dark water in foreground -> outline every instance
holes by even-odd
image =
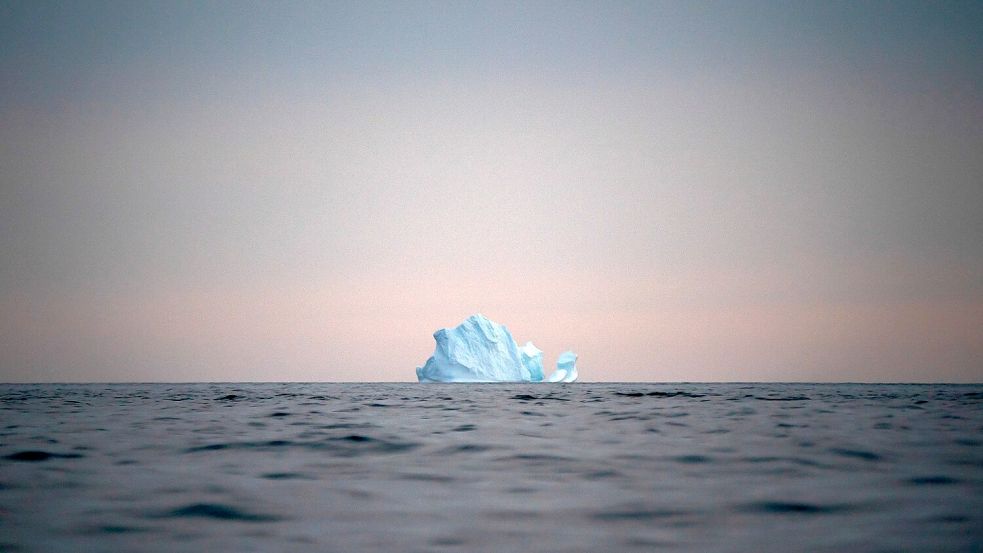
[[[917,385],[689,384],[585,384],[561,385],[273,384],[134,385],[1,385],[0,394],[0,551],[380,551],[848,551],[983,551],[983,386]]]

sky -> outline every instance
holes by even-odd
[[[60,2],[0,0],[0,382],[171,381],[410,381],[434,348],[432,333],[478,312],[506,325],[521,343],[532,339],[545,353],[547,373],[562,349],[575,349],[583,381],[750,381],[983,382],[983,11],[981,2],[180,2]]]

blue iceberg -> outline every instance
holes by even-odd
[[[543,352],[530,341],[527,341],[526,345],[519,349],[521,360],[523,365],[529,372],[531,376],[531,381],[542,381],[544,376],[543,367]]]
[[[540,382],[544,380],[543,353],[530,341],[520,348],[509,331],[504,325],[493,322],[480,314],[474,314],[456,327],[437,330],[433,335],[436,342],[435,352],[423,366],[415,369],[420,382]],[[577,377],[576,364],[577,355],[568,351],[560,355],[557,370],[549,378],[549,382],[574,382]]]

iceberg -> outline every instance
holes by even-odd
[[[578,376],[576,365],[577,355],[571,351],[565,351],[559,357],[557,361],[557,369],[550,376],[548,382],[573,382],[577,380]]]
[[[474,314],[456,327],[439,329],[433,334],[436,344],[434,353],[423,366],[416,369],[419,382],[539,382],[544,381],[543,352],[530,341],[520,348],[506,326],[494,322],[480,314]],[[550,377],[550,382],[574,382],[577,377],[576,363],[577,355],[568,351],[560,355],[556,371]]]

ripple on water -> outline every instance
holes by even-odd
[[[524,401],[544,400],[563,401],[571,401],[567,398],[557,397],[557,396],[550,394],[540,396],[536,396],[527,394],[519,394],[512,397],[514,399]]]
[[[244,397],[244,396],[233,394],[229,394],[224,396],[216,398],[214,399],[217,401],[234,401],[245,398]]]
[[[614,392],[614,395],[637,398],[647,396],[651,397],[666,398],[680,397],[691,398],[699,398],[706,397],[706,394],[702,394],[680,391],[667,392],[659,391],[654,391],[650,392]]]
[[[598,471],[593,471],[583,474],[582,477],[586,480],[601,480],[611,478],[616,478],[621,477],[624,475],[618,471],[610,470],[596,470]]]
[[[12,461],[31,462],[36,462],[45,461],[51,459],[67,459],[82,458],[83,455],[75,453],[56,453],[38,450],[27,450],[18,452],[5,456],[4,458]]]
[[[882,456],[875,453],[863,450],[843,448],[830,448],[830,452],[840,456],[868,461],[872,462],[881,460]]]
[[[403,480],[442,483],[450,483],[456,481],[456,479],[449,476],[438,474],[410,473],[404,473],[398,477]]]
[[[328,445],[329,451],[336,455],[343,456],[356,456],[364,454],[389,454],[405,452],[417,448],[420,444],[413,442],[405,442],[381,439],[359,434],[353,434],[346,436],[328,439],[335,445]],[[311,444],[316,448],[316,444]]]
[[[545,465],[570,462],[575,460],[569,457],[545,454],[516,454],[496,459],[496,461],[509,463],[514,462],[518,462],[529,465]]]
[[[806,515],[821,515],[848,512],[856,509],[848,505],[824,505],[800,502],[774,501],[761,501],[747,504],[740,507],[739,510],[752,513],[777,514]]]
[[[283,440],[277,440],[254,442],[231,442],[210,444],[188,448],[183,451],[188,454],[226,450],[247,450],[266,451],[283,448],[294,448],[309,449],[328,453],[333,455],[349,457],[364,454],[380,454],[404,452],[418,447],[419,443],[394,441],[371,437],[359,434],[352,434],[347,436],[335,437],[320,441],[303,442]]]
[[[811,399],[806,396],[797,396],[777,397],[755,396],[754,399],[764,401],[806,401]]]
[[[85,533],[90,535],[115,534],[125,534],[142,533],[150,531],[150,528],[132,526],[114,525],[98,525],[83,531]]]
[[[593,513],[589,516],[595,520],[607,522],[630,522],[663,520],[683,517],[689,514],[685,511],[670,509],[662,509],[638,506],[626,506],[622,507],[616,507]]]
[[[492,446],[480,444],[467,443],[440,449],[440,454],[476,453],[484,452],[493,449]]]
[[[916,486],[950,485],[960,483],[958,479],[943,475],[933,475],[931,476],[914,477],[906,480],[905,483]]]
[[[157,516],[157,518],[201,518],[225,521],[244,522],[272,522],[282,518],[271,515],[254,513],[230,506],[216,503],[195,503],[177,508]]]
[[[709,463],[713,462],[713,459],[707,456],[703,455],[693,454],[688,455],[683,455],[674,457],[673,460],[676,462],[684,464],[702,464]]]
[[[292,445],[294,443],[283,440],[271,440],[273,441],[255,442],[234,442],[209,444],[186,449],[184,453],[194,453],[212,451],[217,451],[231,449],[255,449],[259,450],[273,448],[283,447]]]
[[[273,480],[316,480],[312,476],[296,472],[275,472],[271,473],[266,473],[262,475],[263,478]]]

